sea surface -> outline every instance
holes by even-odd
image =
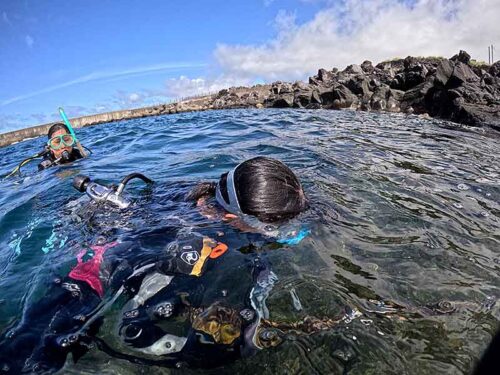
[[[149,373],[330,374],[460,374],[470,372],[500,324],[500,134],[412,116],[341,111],[309,110],[233,110],[189,113],[130,120],[78,129],[78,137],[93,153],[88,159],[38,172],[34,162],[22,168],[22,175],[0,180],[0,332],[2,337],[19,325],[22,315],[50,296],[51,284],[64,277],[75,263],[77,253],[103,236],[108,241],[133,240],[148,248],[148,235],[167,226],[202,233],[226,243],[242,265],[258,257],[275,273],[264,302],[275,328],[266,331],[270,346],[244,358],[228,359],[220,367],[209,370],[194,368],[187,360],[170,367],[154,363],[137,363],[89,343],[89,351],[74,364],[71,354],[60,373],[127,374]],[[278,245],[218,221],[205,218],[194,205],[182,199],[199,181],[214,180],[243,160],[259,155],[277,158],[292,168],[301,180],[312,207],[300,218],[312,231],[298,246]],[[95,206],[71,185],[74,176],[82,173],[101,183],[112,184],[131,172],[141,172],[156,182],[151,188],[134,179],[124,193],[134,203],[124,212],[104,205]],[[203,289],[205,294],[229,296],[241,306],[248,305],[248,291],[237,287],[243,268],[237,272],[226,267],[211,267],[212,282]],[[95,336],[119,353],[128,352],[116,337],[116,319],[126,301],[109,293],[103,297],[110,306],[98,312],[101,323]],[[47,139],[37,138],[0,149],[0,175],[5,175],[23,159],[40,151]]]

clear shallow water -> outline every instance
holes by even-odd
[[[437,121],[394,115],[330,111],[242,110],[186,114],[140,119],[82,129],[78,136],[94,151],[90,159],[35,174],[36,164],[24,168],[24,177],[0,181],[0,332],[14,327],[24,308],[40,299],[54,275],[66,274],[81,245],[94,242],[102,233],[110,239],[131,238],[141,241],[149,230],[176,223],[217,237],[217,231],[234,252],[238,251],[242,262],[262,250],[278,279],[267,300],[271,320],[277,323],[283,342],[277,346],[260,351],[257,355],[225,364],[227,373],[377,373],[468,373],[491,338],[500,320],[499,292],[500,278],[500,146],[498,134],[457,128]],[[199,180],[214,179],[242,160],[258,155],[272,156],[286,162],[300,177],[313,206],[303,219],[312,225],[313,234],[296,247],[250,247],[253,237],[221,223],[205,220],[194,207],[180,199]],[[156,181],[154,188],[146,189],[136,182],[126,191],[135,198],[134,209],[122,214],[95,209],[90,217],[88,204],[71,186],[72,176],[81,172],[101,181],[114,182],[132,171],[140,171]],[[75,365],[69,359],[63,371],[70,373],[135,373],[148,370],[154,373],[198,373],[196,369],[173,370],[156,366],[139,365],[107,355],[95,347]],[[0,149],[0,175],[9,172],[20,160],[39,151],[45,139],[36,139]],[[216,271],[228,277],[213,283],[208,290],[229,293],[238,277],[233,270],[222,268]],[[113,325],[120,305],[106,312],[98,337],[113,343]],[[291,329],[289,324],[315,318],[324,323],[321,329]]]

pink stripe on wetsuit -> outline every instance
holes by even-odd
[[[69,275],[72,279],[86,282],[90,287],[96,291],[98,295],[102,298],[104,294],[103,286],[100,277],[100,267],[104,257],[104,253],[109,249],[117,245],[119,242],[113,242],[101,246],[97,245],[91,246],[90,249],[94,252],[94,256],[89,260],[83,263],[83,257],[88,251],[88,249],[84,249],[77,254],[77,259],[78,263],[71,271]]]

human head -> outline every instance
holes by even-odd
[[[266,157],[256,157],[243,162],[227,173],[222,174],[217,184],[201,184],[190,193],[190,199],[197,199],[209,195],[215,195],[218,189],[221,197],[225,202],[219,202],[230,214],[239,215],[228,206],[231,200],[228,188],[228,176],[232,175],[233,182],[239,208],[243,214],[253,216],[263,223],[278,223],[293,218],[308,208],[308,202],[300,182],[296,175],[284,164],[278,160]]]
[[[242,213],[256,217],[260,221],[266,223],[274,223],[290,219],[296,216],[307,209],[308,203],[299,179],[285,164],[275,159],[264,157],[258,157],[244,161],[231,171],[222,175],[219,181],[220,192],[226,206],[229,201],[231,189],[228,189],[228,176],[232,175],[237,202]]]
[[[68,128],[65,124],[61,123],[56,123],[50,127],[48,131],[48,138],[49,140],[55,137],[60,136],[66,134],[70,134],[70,132]],[[56,150],[51,148],[50,149],[51,154],[57,159],[61,157],[64,151],[71,153],[72,149],[72,146],[65,146]]]

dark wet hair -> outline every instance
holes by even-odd
[[[59,130],[64,129],[69,135],[70,131],[69,129],[65,124],[61,123],[55,123],[49,128],[48,133],[48,138],[51,139],[54,133],[58,131]]]
[[[239,205],[243,213],[254,216],[262,222],[277,222],[293,218],[308,208],[308,202],[300,182],[296,175],[284,164],[277,160],[265,157],[256,157],[240,164],[234,172],[234,182]],[[207,182],[197,185],[188,195],[187,199],[196,200],[203,197],[215,195],[217,184],[213,182]],[[227,190],[227,173],[223,173],[219,181],[222,197],[227,201],[229,200]]]

